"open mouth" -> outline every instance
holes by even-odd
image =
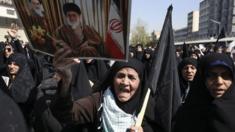
[[[123,86],[120,87],[120,92],[130,92],[130,91],[127,87]]]
[[[188,79],[189,78],[193,77],[193,75],[187,75]]]
[[[10,73],[15,71],[12,69],[9,70]]]
[[[218,95],[219,94],[221,94],[225,91],[222,89],[216,89],[212,91]]]

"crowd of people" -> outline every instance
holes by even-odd
[[[0,47],[1,54],[0,63],[0,99],[0,106],[1,108],[0,117],[5,120],[0,120],[0,131],[9,132],[51,132],[80,131],[87,132],[91,131],[120,132],[124,132],[128,131],[133,132],[155,132],[153,131],[167,132],[161,125],[145,117],[141,126],[136,126],[137,117],[142,105],[146,91],[144,84],[147,83],[148,75],[152,72],[151,68],[155,49],[151,47],[144,47],[140,44],[129,47],[129,58],[127,62],[123,61],[117,61],[115,62],[104,60],[69,58],[65,57],[74,52],[69,48],[63,47],[56,52],[54,56],[50,56],[40,52],[31,49],[30,44],[24,44],[12,36],[11,41],[1,42]],[[181,99],[181,104],[176,114],[172,116],[172,132],[204,132],[208,131],[219,132],[232,132],[235,128],[235,118],[232,112],[235,110],[234,73],[234,62],[227,50],[223,50],[218,47],[213,52],[211,48],[203,50],[197,47],[188,47],[189,52],[180,47],[176,50],[178,65]],[[152,106],[149,103],[147,109]]]

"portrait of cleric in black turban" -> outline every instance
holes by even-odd
[[[82,13],[80,7],[73,3],[65,3],[63,6],[63,11],[65,20],[65,24],[61,25],[56,31],[56,38],[62,41],[58,42],[60,46],[67,47],[72,49],[72,56],[89,57],[98,57],[103,56],[105,55],[104,50],[104,46],[103,41],[101,37],[97,31],[92,27],[84,24],[82,24]]]
[[[122,0],[107,0],[103,1],[81,0],[56,0],[52,1],[44,0],[14,0],[16,8],[28,35],[33,48],[46,53],[53,55],[61,48],[68,48],[72,51],[67,57],[94,58],[98,58],[121,59],[119,60],[127,59],[129,35],[130,13],[131,0],[124,1]],[[38,18],[41,18],[34,21],[31,16],[37,14]],[[28,5],[35,5],[35,10],[33,11],[29,9],[33,9]],[[43,26],[36,26],[35,24],[40,22],[41,21]],[[30,27],[29,25],[35,25]]]

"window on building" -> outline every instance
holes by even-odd
[[[14,19],[2,17],[0,17],[0,27],[7,28],[9,27],[11,23],[16,23],[21,27],[23,26],[21,25],[19,20],[18,19]]]
[[[12,3],[13,5],[12,0],[0,0],[0,4],[7,5],[12,5]]]
[[[235,25],[232,25],[232,32],[235,32]]]
[[[7,9],[7,14],[10,15],[15,15],[15,11],[10,9]]]

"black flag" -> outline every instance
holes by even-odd
[[[218,36],[215,44],[218,45],[219,40],[227,36],[225,36],[225,32],[224,28],[222,28],[219,35]]]
[[[171,132],[172,128],[172,119],[177,109],[180,104],[180,88],[177,68],[176,53],[174,43],[172,24],[172,8],[173,10],[172,4],[168,9],[168,10],[163,27],[159,41],[159,43],[154,53],[154,56],[150,74],[147,82],[147,86],[145,87],[150,87],[152,91],[152,98],[150,101],[148,105],[151,110],[146,112],[146,118],[148,118],[152,120],[163,128],[164,132]]]
[[[182,58],[190,57],[189,56],[189,49],[188,45],[184,42],[183,47],[183,51]]]

